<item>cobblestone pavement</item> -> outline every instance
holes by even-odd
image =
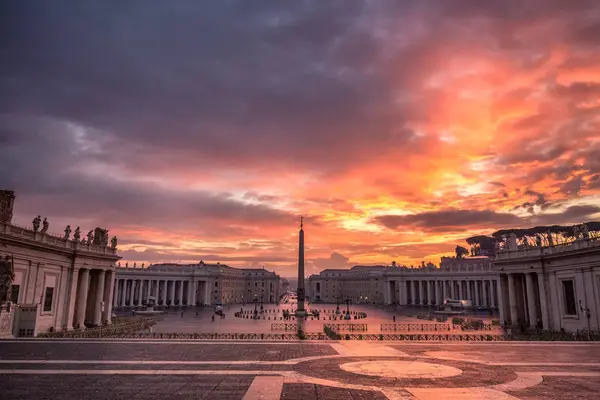
[[[570,343],[450,343],[365,341],[293,342],[112,340],[0,340],[0,397],[14,400],[25,399],[248,399],[302,399],[597,399],[600,392],[600,344]]]
[[[254,309],[254,305],[236,306],[224,306],[226,318],[222,319],[218,317],[212,323],[213,307],[170,308],[161,317],[154,329],[156,333],[267,333],[271,333],[271,324],[278,323],[291,323],[295,321],[285,321],[281,319],[283,309],[290,309],[291,305],[285,304],[278,307],[271,305],[265,305],[264,312],[259,314],[262,319],[242,318],[235,318],[234,313],[241,310],[252,313]],[[335,313],[335,305],[327,304],[315,304],[311,306],[322,311],[319,320],[309,318],[305,323],[304,329],[308,332],[323,332],[323,324],[330,323],[353,323],[366,324],[370,333],[380,333],[380,324],[391,324],[396,316],[396,323],[429,324],[437,322],[415,318],[419,314],[428,314],[429,310],[424,307],[399,307],[395,309],[388,307],[381,307],[370,305],[355,305],[351,307],[351,311],[361,311],[367,313],[367,318],[358,320],[330,320],[329,318],[340,318]],[[488,323],[492,320],[488,312],[473,312],[468,318],[481,319]],[[122,309],[118,309],[117,314],[122,315],[129,315]]]

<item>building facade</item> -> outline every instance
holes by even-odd
[[[275,303],[279,301],[280,295],[280,277],[273,272],[262,269],[239,269],[220,264],[209,264],[202,262],[196,264],[157,264],[144,268],[117,267],[116,286],[113,306],[120,307],[140,306],[152,300],[158,305],[199,305],[249,303],[256,301],[262,301],[266,303]]]
[[[15,194],[8,191],[0,191],[1,202],[3,208],[0,212],[0,256],[12,266],[14,273],[11,289],[6,298],[0,300],[9,302],[13,314],[10,323],[12,336],[34,336],[40,332],[68,330],[111,323],[111,309],[116,263],[119,259],[116,253],[116,240],[109,246],[107,238],[103,237],[108,231],[98,228],[86,237],[88,239],[71,238],[70,231],[62,235],[49,234],[47,221],[40,227],[41,219],[36,219],[32,228],[19,227],[11,223],[13,201],[6,200]],[[5,210],[8,205],[12,210]]]
[[[386,305],[442,305],[445,299],[455,299],[470,300],[474,306],[498,307],[498,277],[492,270],[490,260],[486,257],[478,257],[459,259],[452,257],[446,257],[442,269],[430,264],[416,268],[401,266],[355,266],[346,270],[329,269],[309,277],[309,293],[312,301],[334,302],[338,299],[343,302],[348,298],[354,303],[370,303]]]
[[[499,280],[502,302],[500,309],[501,313],[501,320],[513,325],[527,324],[532,327],[540,326],[548,330],[573,332],[579,330],[600,331],[600,238],[580,237],[571,242],[550,246],[528,246],[518,245],[514,239],[508,241],[497,253],[493,263],[493,269]]]
[[[600,236],[587,234],[587,228],[580,228],[580,234],[561,244],[554,244],[550,241],[536,245],[518,244],[514,235],[499,244],[494,257],[443,257],[439,268],[431,264],[415,268],[400,266],[356,266],[349,269],[328,269],[309,277],[307,289],[311,300],[331,303],[349,298],[355,303],[365,302],[386,305],[441,305],[445,299],[469,300],[473,306],[484,306],[498,309],[502,326],[526,326],[548,330],[574,332],[578,330],[600,331]]]

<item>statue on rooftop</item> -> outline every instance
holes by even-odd
[[[93,242],[93,230],[91,230],[87,233],[86,237],[87,235],[87,243],[90,244]]]
[[[71,229],[70,225],[67,225],[64,231],[65,235],[64,234],[64,239],[68,240],[70,236],[71,230]]]
[[[501,251],[501,248],[500,243],[501,242],[497,241],[495,243],[495,252],[497,252]]]
[[[112,248],[116,248],[117,246],[117,238],[118,237],[114,236],[113,237],[111,240],[111,244]]]
[[[6,297],[6,299],[10,301],[10,298],[12,283],[15,278],[13,261],[10,256],[6,255],[4,259],[0,258],[0,300]]]
[[[40,232],[45,234],[48,230],[49,226],[49,222],[48,222],[46,217],[45,217],[42,223],[42,228]]]
[[[549,229],[546,235],[547,235],[548,246],[554,246],[554,242],[552,234]]]
[[[542,239],[541,235],[539,234],[537,234],[536,237],[536,243],[537,247],[541,247],[543,246]]]
[[[41,221],[41,216],[39,215],[33,219],[32,224],[33,224],[33,228],[34,232],[37,232],[39,230]]]
[[[75,230],[73,238],[74,241],[79,241],[81,237],[81,231],[79,225]]]
[[[134,262],[133,267],[135,270],[136,266],[136,262]]]
[[[522,245],[524,249],[527,249],[529,246],[528,239],[525,235],[522,239]]]
[[[579,240],[580,235],[580,231],[578,227],[579,226],[574,226],[573,229],[573,236],[574,236],[576,241]]]
[[[586,224],[582,224],[580,230],[582,237],[585,240],[589,239],[590,237],[588,228]]]

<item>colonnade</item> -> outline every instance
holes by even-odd
[[[541,275],[535,272],[517,273],[500,274],[501,296],[503,300],[503,304],[500,308],[500,319],[503,324],[512,325],[528,325],[533,328],[539,327],[540,328],[548,329],[549,325],[548,319],[545,285]]]
[[[156,305],[195,305],[198,300],[203,304],[210,304],[210,299],[205,290],[201,290],[205,287],[205,281],[194,282],[178,279],[145,279],[125,278],[121,279],[117,278],[113,303],[114,306],[138,306],[148,302],[152,298]]]
[[[462,280],[452,279],[436,280],[426,279],[396,280],[390,280],[388,289],[386,294],[388,303],[406,305],[410,304],[415,305],[439,305],[443,304],[445,299],[466,300],[470,300],[473,306],[499,307],[499,292],[497,279],[468,279]]]
[[[111,324],[111,320],[113,297],[114,271],[99,269],[93,269],[79,268],[77,276],[77,284],[76,295],[73,310],[72,327],[84,329],[86,325],[89,326],[99,326],[105,324]]]

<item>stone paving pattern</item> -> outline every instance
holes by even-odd
[[[163,341],[13,340],[0,342],[0,397],[13,400],[28,399],[63,399],[67,400],[128,399],[242,399],[251,392],[250,388],[256,376],[284,379],[281,393],[274,394],[281,399],[420,399],[439,398],[440,393],[454,394],[455,398],[483,398],[483,394],[469,388],[486,387],[485,399],[515,398],[522,399],[600,399],[600,344],[558,343],[481,343],[345,342],[300,342],[278,343]],[[396,378],[361,374],[343,370],[340,365],[353,362],[374,363],[383,368],[389,359],[396,362],[411,361],[458,368],[463,372],[456,376],[407,378],[399,370]],[[411,394],[411,388],[418,392],[418,396]]]

